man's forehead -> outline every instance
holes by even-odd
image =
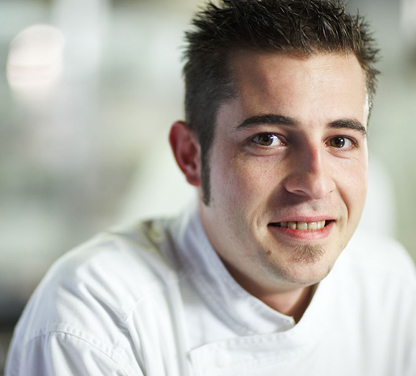
[[[368,98],[364,73],[357,59],[353,53],[318,53],[307,55],[277,52],[238,51],[232,55],[231,64],[236,92],[235,105],[233,113],[242,116],[242,121],[246,118],[259,115],[269,114],[282,115],[295,120],[303,119],[312,116],[316,119],[327,117],[328,123],[341,119],[353,119],[363,125],[367,125],[368,109]],[[324,96],[326,101],[319,101],[319,96]],[[315,111],[311,111],[315,102]]]
[[[231,54],[230,65],[237,96],[241,94],[241,90],[251,88],[258,91],[265,91],[276,89],[277,82],[283,90],[293,90],[293,81],[309,83],[318,88],[324,85],[335,87],[336,85],[344,86],[346,92],[353,88],[365,98],[368,106],[368,99],[365,73],[356,57],[352,52],[348,53],[344,52],[337,53],[319,52],[307,55],[295,53],[251,51],[239,51]],[[301,93],[304,89],[301,85],[299,89]]]

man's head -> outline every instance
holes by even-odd
[[[190,183],[198,187],[200,217],[209,240],[235,279],[254,295],[297,289],[316,283],[327,275],[357,227],[365,201],[367,182],[368,156],[366,134],[370,98],[374,94],[376,71],[373,66],[377,52],[362,20],[348,16],[340,5],[322,1],[256,0],[224,1],[219,9],[211,4],[194,22],[198,29],[189,34],[188,60],[185,70],[187,85],[187,123],[176,122],[172,127],[170,139],[177,162]]]
[[[217,113],[219,108],[227,99],[234,98],[238,95],[232,70],[230,64],[232,56],[239,51],[279,52],[301,56],[308,56],[322,52],[338,53],[351,52],[356,56],[365,75],[367,91],[370,101],[375,91],[377,71],[374,67],[378,52],[375,46],[367,25],[361,17],[348,15],[344,10],[344,5],[336,1],[286,0],[221,0],[218,6],[211,3],[193,19],[194,30],[186,34],[188,44],[185,54],[186,63],[184,69],[186,88],[185,109],[187,126],[193,131],[201,146],[201,166],[203,199],[207,206],[210,201],[210,179],[209,154],[214,137]]]

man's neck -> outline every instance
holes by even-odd
[[[260,294],[255,296],[273,309],[279,312],[288,316],[292,316],[297,324],[302,317],[304,313],[308,307],[311,301],[316,289],[316,285],[314,285],[284,292],[269,294],[262,295]]]
[[[254,279],[249,279],[245,276],[241,274],[235,269],[223,260],[224,264],[229,272],[236,281],[242,287],[249,293],[254,296],[273,309],[288,316],[292,316],[296,323],[299,322],[310,303],[317,288],[317,284],[309,286],[288,287],[288,286],[278,289],[275,283],[270,283],[268,287],[256,283]]]

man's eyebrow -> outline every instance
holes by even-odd
[[[359,121],[348,119],[343,119],[341,120],[337,120],[333,122],[332,122],[327,126],[330,128],[340,129],[344,128],[356,130],[363,134],[366,137],[367,133],[365,126],[360,123]]]
[[[285,116],[274,114],[267,114],[265,115],[258,115],[250,117],[246,119],[240,124],[236,128],[237,130],[242,129],[249,129],[256,126],[261,124],[280,125],[293,125],[297,123],[294,119]]]
[[[246,119],[240,124],[236,128],[237,130],[242,129],[249,129],[261,124],[278,125],[296,125],[298,122],[292,118],[281,115],[273,114],[267,114],[263,115],[257,115],[250,117]],[[356,130],[366,136],[367,132],[365,126],[358,121],[351,119],[341,119],[329,123],[328,127],[331,128],[340,129],[344,128]]]

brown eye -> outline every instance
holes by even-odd
[[[258,144],[264,146],[272,146],[277,145],[281,142],[280,141],[279,137],[273,134],[267,133],[257,134],[253,139],[253,141]]]
[[[343,137],[334,137],[336,138],[332,138],[329,143],[330,143],[330,146],[337,148],[344,148],[344,147],[346,143],[347,139]]]

